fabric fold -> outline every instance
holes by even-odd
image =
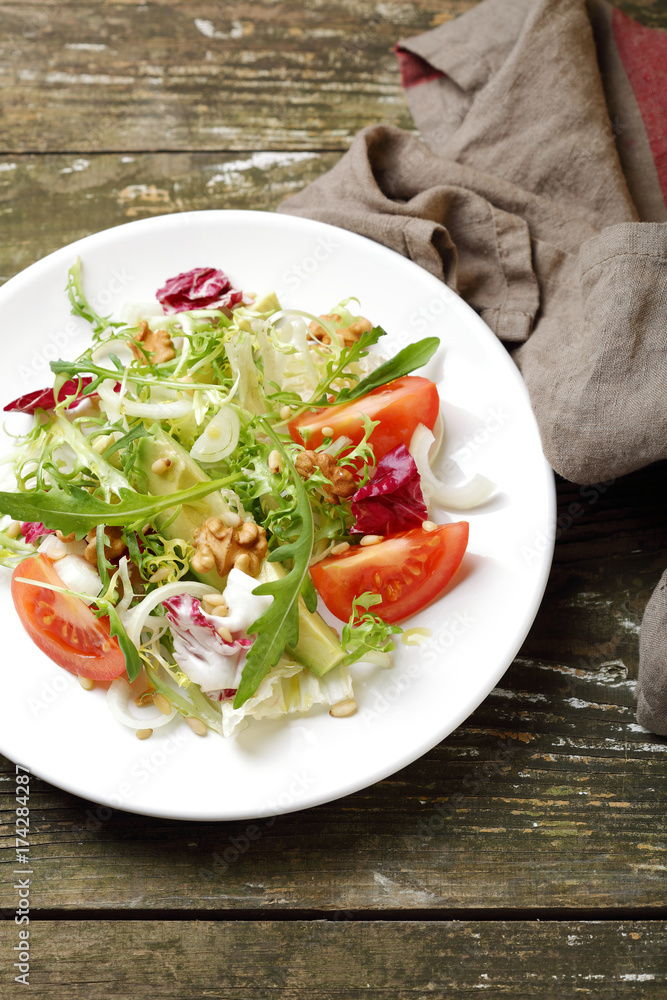
[[[600,0],[485,0],[459,18],[397,45],[406,96],[424,141],[395,128],[376,124],[363,130],[333,170],[282,204],[278,210],[317,219],[360,233],[406,255],[459,293],[506,344],[524,376],[549,462],[560,475],[579,484],[609,481],[667,456],[667,33],[646,29]],[[662,581],[642,627],[640,682],[640,723],[667,726],[667,589]]]

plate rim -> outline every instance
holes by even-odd
[[[398,759],[394,756],[386,767],[379,766],[372,772],[366,771],[357,781],[348,779],[345,789],[308,794],[307,800],[276,808],[269,806],[251,811],[215,810],[182,813],[173,808],[120,805],[106,794],[92,797],[71,779],[51,775],[40,768],[31,772],[55,787],[91,802],[130,814],[190,822],[225,822],[258,819],[298,812],[341,799],[371,786],[410,765],[453,733],[485,700],[512,663],[531,629],[543,598],[551,570],[556,532],[557,499],[554,474],[542,452],[540,475],[545,476],[546,506],[544,521],[547,531],[547,542],[523,627],[516,635],[511,656],[503,658],[484,684],[484,689],[475,689],[472,708],[467,701],[434,739],[433,730]],[[166,213],[121,223],[82,237],[53,251],[29,265],[0,286],[0,312],[8,289],[11,295],[32,283],[43,270],[47,270],[60,259],[81,253],[92,242],[101,247],[125,231],[173,226],[179,222],[186,226],[190,221],[215,223],[223,217],[231,222],[235,220],[267,225],[289,224],[305,231],[329,231],[343,234],[361,247],[371,247],[374,252],[397,258],[422,276],[427,275],[443,289],[448,289],[454,308],[482,333],[487,343],[512,371],[515,387],[529,404],[528,392],[518,369],[509,353],[490,328],[466,301],[429,271],[390,248],[356,232],[324,222],[284,213],[260,210],[230,209],[202,209],[184,212]],[[539,433],[533,411],[528,406],[534,429]],[[12,761],[12,755],[0,744],[0,751]]]

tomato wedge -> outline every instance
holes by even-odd
[[[323,441],[322,429],[327,426],[333,430],[335,438],[345,434],[356,446],[362,439],[364,430],[362,419],[363,414],[381,422],[374,430],[369,438],[377,461],[401,442],[408,447],[417,424],[422,423],[432,430],[436,422],[439,411],[439,399],[436,385],[421,376],[404,376],[372,391],[367,395],[351,402],[304,413],[288,423],[288,430],[294,441],[311,449],[317,448]]]
[[[30,637],[41,650],[60,666],[74,674],[95,680],[104,681],[120,676],[125,670],[125,660],[115,637],[111,637],[107,620],[97,618],[82,600],[37,586],[19,582],[23,578],[58,586],[64,586],[51,560],[43,555],[35,555],[23,560],[14,570],[11,583],[11,593],[18,616]]]
[[[352,612],[353,599],[368,591],[379,594],[382,600],[371,609],[390,624],[399,622],[419,611],[441,595],[461,564],[468,542],[469,524],[463,521],[439,526],[435,530],[427,531],[420,527],[393,535],[374,545],[353,547],[340,556],[328,557],[310,567],[312,579],[327,608],[339,619],[347,622]]]

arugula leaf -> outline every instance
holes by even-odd
[[[142,661],[136,648],[129,638],[126,631],[114,606],[107,602],[100,602],[101,610],[108,616],[110,625],[110,635],[116,637],[120,648],[125,660],[127,674],[130,682],[134,681],[139,675],[142,669]]]
[[[403,376],[421,367],[427,363],[440,345],[440,339],[436,337],[429,337],[403,348],[396,356],[385,362],[350,389],[342,389],[336,396],[335,404],[348,402],[368,394],[374,389]]]
[[[120,489],[118,503],[109,503],[89,493],[81,487],[71,486],[67,490],[52,485],[48,490],[36,489],[20,493],[0,492],[0,511],[20,521],[40,521],[47,527],[60,530],[65,534],[75,532],[78,539],[99,525],[135,527],[152,520],[156,514],[201,499],[218,490],[229,486],[239,478],[239,473],[222,479],[208,480],[186,489],[161,496],[144,495],[127,488]]]
[[[284,544],[269,554],[269,561],[292,560],[292,568],[280,579],[261,584],[252,591],[256,595],[272,595],[273,600],[267,609],[248,629],[248,634],[258,634],[247,655],[233,707],[238,709],[255,694],[261,682],[280,658],[287,646],[295,647],[298,643],[299,627],[298,602],[302,592],[307,603],[311,600],[311,591],[307,581],[314,534],[313,517],[306,489],[283,445],[266,420],[260,417],[258,422],[282,457],[283,468],[289,471],[293,482],[295,497],[294,522],[298,522],[299,532],[296,542]]]

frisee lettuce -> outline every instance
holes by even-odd
[[[283,578],[261,584],[253,590],[253,594],[273,596],[273,600],[265,612],[249,628],[247,633],[258,635],[247,655],[233,707],[238,710],[256,692],[262,680],[278,662],[286,647],[297,645],[299,633],[298,607],[299,597],[303,596],[312,611],[313,588],[308,573],[313,544],[314,527],[312,513],[306,489],[281,441],[266,420],[258,417],[258,424],[279,452],[292,480],[294,492],[294,519],[299,529],[297,538],[269,554],[268,561],[292,560],[292,565]]]

